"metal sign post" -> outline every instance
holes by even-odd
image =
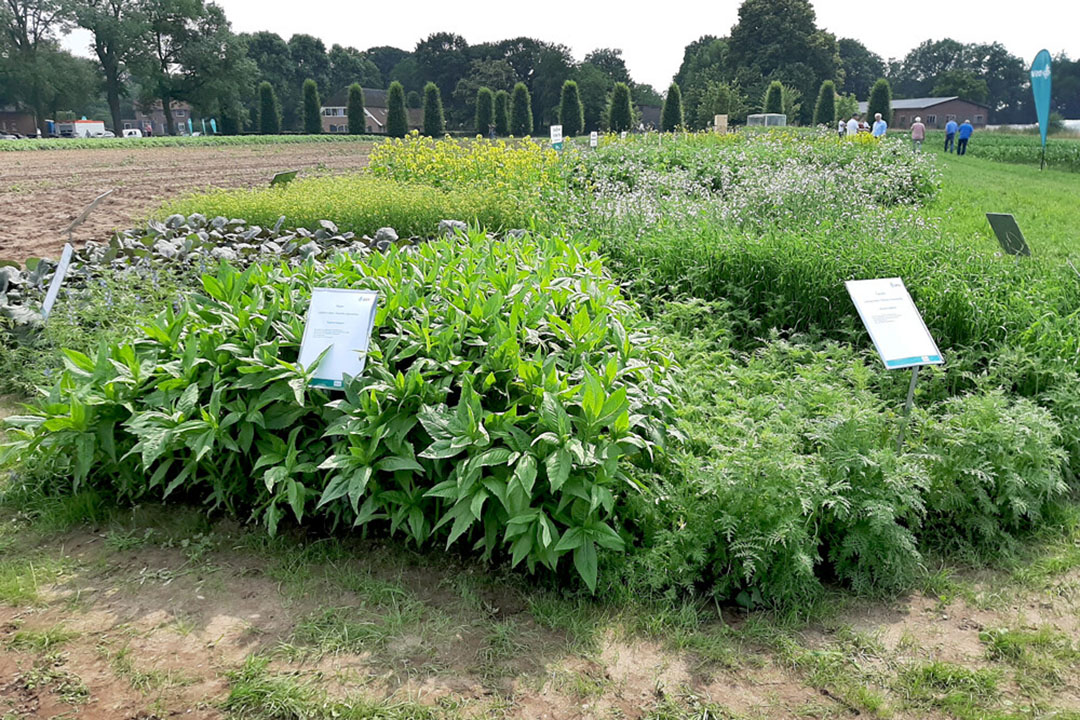
[[[903,417],[898,435],[897,452],[901,452],[905,433],[907,427],[910,422],[910,414],[913,404],[913,400],[915,388],[921,365],[917,365],[912,368],[912,373],[903,413]]]

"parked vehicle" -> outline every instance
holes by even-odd
[[[15,140],[19,139],[19,136],[12,134],[4,133],[0,133],[0,140]]]
[[[141,130],[134,128],[127,128],[122,130],[122,137],[127,138],[139,138],[143,137]]]

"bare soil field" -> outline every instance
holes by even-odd
[[[1025,567],[1012,571],[938,573],[921,592],[888,601],[855,600],[839,591],[808,621],[699,603],[619,608],[541,588],[439,554],[412,554],[395,543],[291,537],[270,540],[260,528],[246,530],[230,522],[209,523],[198,509],[147,507],[119,511],[77,496],[50,508],[0,509],[0,718],[164,719],[169,717],[282,719],[363,718],[380,720],[482,718],[566,720],[730,720],[738,718],[1080,718],[1080,600],[1077,596],[1080,535],[1056,539]]]
[[[302,170],[301,175],[317,172],[340,173],[366,166],[370,142],[214,147],[181,147],[20,152],[0,154],[0,258],[20,261],[33,256],[56,256],[66,240],[63,231],[87,204],[104,192],[115,189],[76,231],[73,238],[79,246],[89,240],[105,240],[115,229],[125,229],[149,215],[166,199],[190,191],[213,187],[250,187],[266,185],[275,172],[294,169]]]

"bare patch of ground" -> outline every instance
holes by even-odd
[[[266,185],[275,172],[297,169],[302,175],[318,172],[340,173],[365,168],[371,142],[346,142],[208,147],[180,147],[22,152],[0,154],[0,258],[21,261],[32,256],[57,256],[67,238],[62,233],[87,204],[107,190],[114,190],[75,232],[73,238],[79,247],[88,240],[104,240],[116,229],[126,229],[149,215],[165,200],[187,192],[209,188],[257,187]]]
[[[1067,717],[1080,712],[1080,612],[1074,567],[1031,583],[1000,572],[887,602],[869,602],[838,595],[838,609],[806,625],[746,612],[701,606],[689,624],[685,608],[609,607],[529,587],[513,577],[493,576],[444,556],[417,556],[380,542],[265,538],[226,522],[210,526],[195,509],[138,508],[100,526],[36,536],[33,523],[4,510],[0,529],[0,718],[326,718],[335,717],[679,720],[721,718],[848,718],[857,716],[915,718]],[[32,583],[34,592],[15,597],[7,583],[13,572],[34,573],[33,568],[59,568]],[[992,653],[988,632],[1003,639]]]

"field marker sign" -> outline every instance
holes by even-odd
[[[1031,251],[1013,215],[997,213],[986,213],[987,218],[1004,252],[1008,254],[1030,256]]]
[[[43,320],[47,320],[55,303],[67,271],[69,267],[73,252],[73,248],[70,243],[66,243],[63,250],[60,260],[52,278],[51,282],[42,306],[42,316]]]
[[[299,364],[308,369],[322,357],[309,386],[334,389],[342,389],[346,378],[359,375],[364,369],[375,319],[378,296],[377,291],[324,288],[314,288],[306,319],[299,357]]]
[[[561,150],[563,145],[563,130],[562,125],[552,125],[550,128],[550,139],[553,149],[557,150]]]
[[[594,148],[598,147],[598,132],[593,130],[590,134],[590,148]]]
[[[922,365],[942,364],[944,359],[904,284],[899,277],[878,279],[847,281],[845,285],[872,340],[878,353],[887,369],[913,368],[903,414],[904,419],[898,435],[897,451],[902,449],[904,432],[909,418],[919,371]]]
[[[297,170],[292,170],[290,171],[285,171],[277,173],[273,176],[270,182],[270,187],[280,186],[284,186],[290,183],[294,179],[295,179],[299,171]]]

